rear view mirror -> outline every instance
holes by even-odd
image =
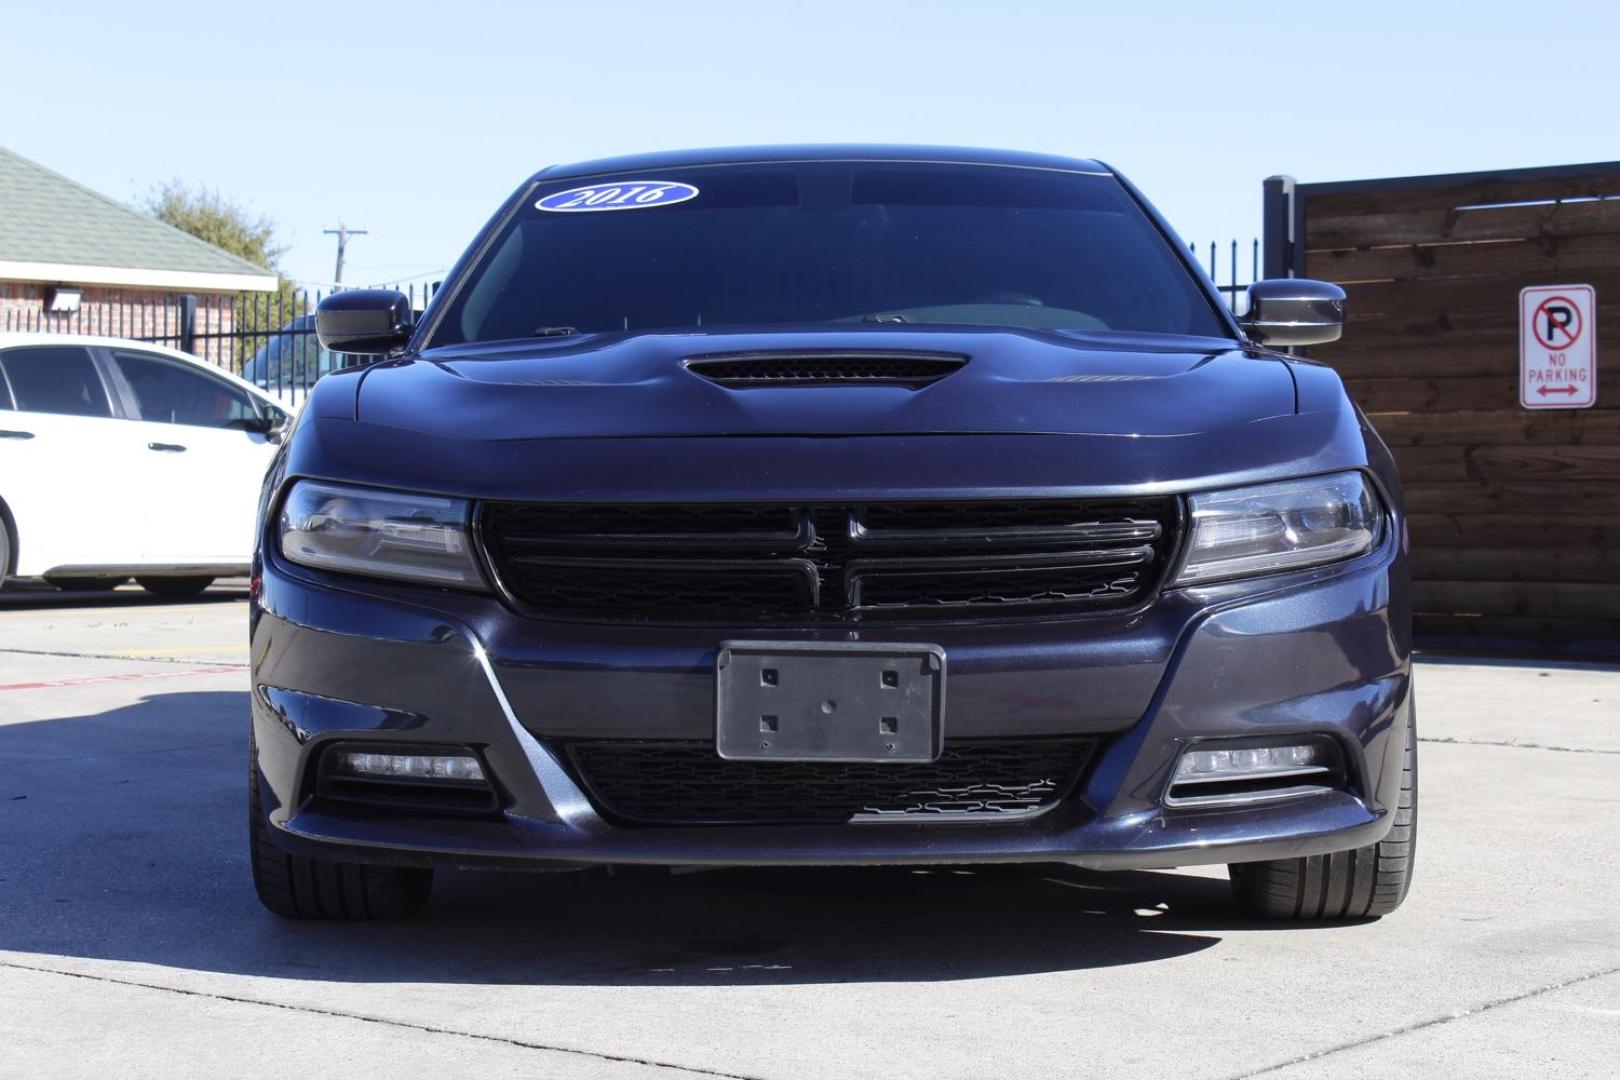
[[[332,294],[320,303],[315,316],[317,335],[322,347],[331,351],[361,355],[384,355],[401,350],[410,339],[414,322],[410,301],[404,294],[393,290],[371,289],[355,289]]]
[[[1248,288],[1249,311],[1239,322],[1249,336],[1258,343],[1277,347],[1298,346],[1329,343],[1341,337],[1346,311],[1346,294],[1339,286],[1327,282],[1298,278],[1261,280]]]

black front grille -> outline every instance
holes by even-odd
[[[709,740],[598,740],[573,742],[567,746],[567,760],[599,810],[610,817],[631,824],[797,824],[892,819],[1005,819],[1031,815],[1050,807],[1073,787],[1094,750],[1094,739],[1072,737],[947,740],[940,759],[927,764],[855,763],[745,762],[722,760]]]
[[[915,389],[925,386],[959,370],[967,362],[963,356],[904,353],[834,353],[813,352],[732,357],[695,358],[685,362],[688,370],[710,381],[731,389],[744,389],[763,386],[802,386],[851,384],[904,386]]]
[[[514,602],[534,613],[645,620],[753,623],[788,623],[1121,610],[1144,603],[1159,585],[1174,547],[1177,513],[1175,499],[1137,500],[1013,500],[830,505],[733,504],[486,504],[480,508],[480,532],[497,579]]]

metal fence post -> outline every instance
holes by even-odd
[[[1285,175],[1276,175],[1263,180],[1262,234],[1263,238],[1263,277],[1267,279],[1283,278],[1296,276],[1298,268],[1293,232],[1295,179]]]
[[[184,294],[179,297],[179,308],[180,322],[179,333],[181,350],[192,354],[196,353],[196,333],[197,297],[192,294]]]

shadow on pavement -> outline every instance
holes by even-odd
[[[40,582],[8,581],[0,591],[0,612],[84,608],[103,608],[217,604],[238,602],[248,598],[248,582],[244,579],[224,579],[212,585],[202,594],[187,598],[160,597],[132,584],[112,589],[65,591]]]
[[[1222,879],[1154,872],[1096,874],[1059,866],[1010,868],[728,870],[666,875],[440,873],[430,909],[420,920],[391,924],[325,924],[282,921],[262,910],[253,894],[246,859],[244,788],[247,693],[188,692],[157,695],[102,714],[0,726],[0,950],[141,962],[177,968],[313,980],[571,985],[701,985],[950,980],[1155,962],[1209,948],[1222,929],[1242,926]]]

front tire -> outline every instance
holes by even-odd
[[[1410,706],[1401,787],[1393,825],[1386,839],[1362,848],[1310,857],[1231,865],[1228,870],[1237,900],[1249,915],[1264,919],[1305,921],[1309,920],[1375,918],[1391,913],[1405,900],[1413,875],[1417,825],[1417,768],[1415,706]]]
[[[155,596],[178,599],[195,597],[202,594],[215,579],[210,576],[188,576],[184,577],[137,577],[136,581],[144,589]]]
[[[434,872],[430,869],[377,866],[289,854],[273,844],[262,812],[256,754],[249,748],[249,843],[253,880],[260,902],[271,912],[285,918],[359,921],[397,919],[415,916],[427,905]]]

